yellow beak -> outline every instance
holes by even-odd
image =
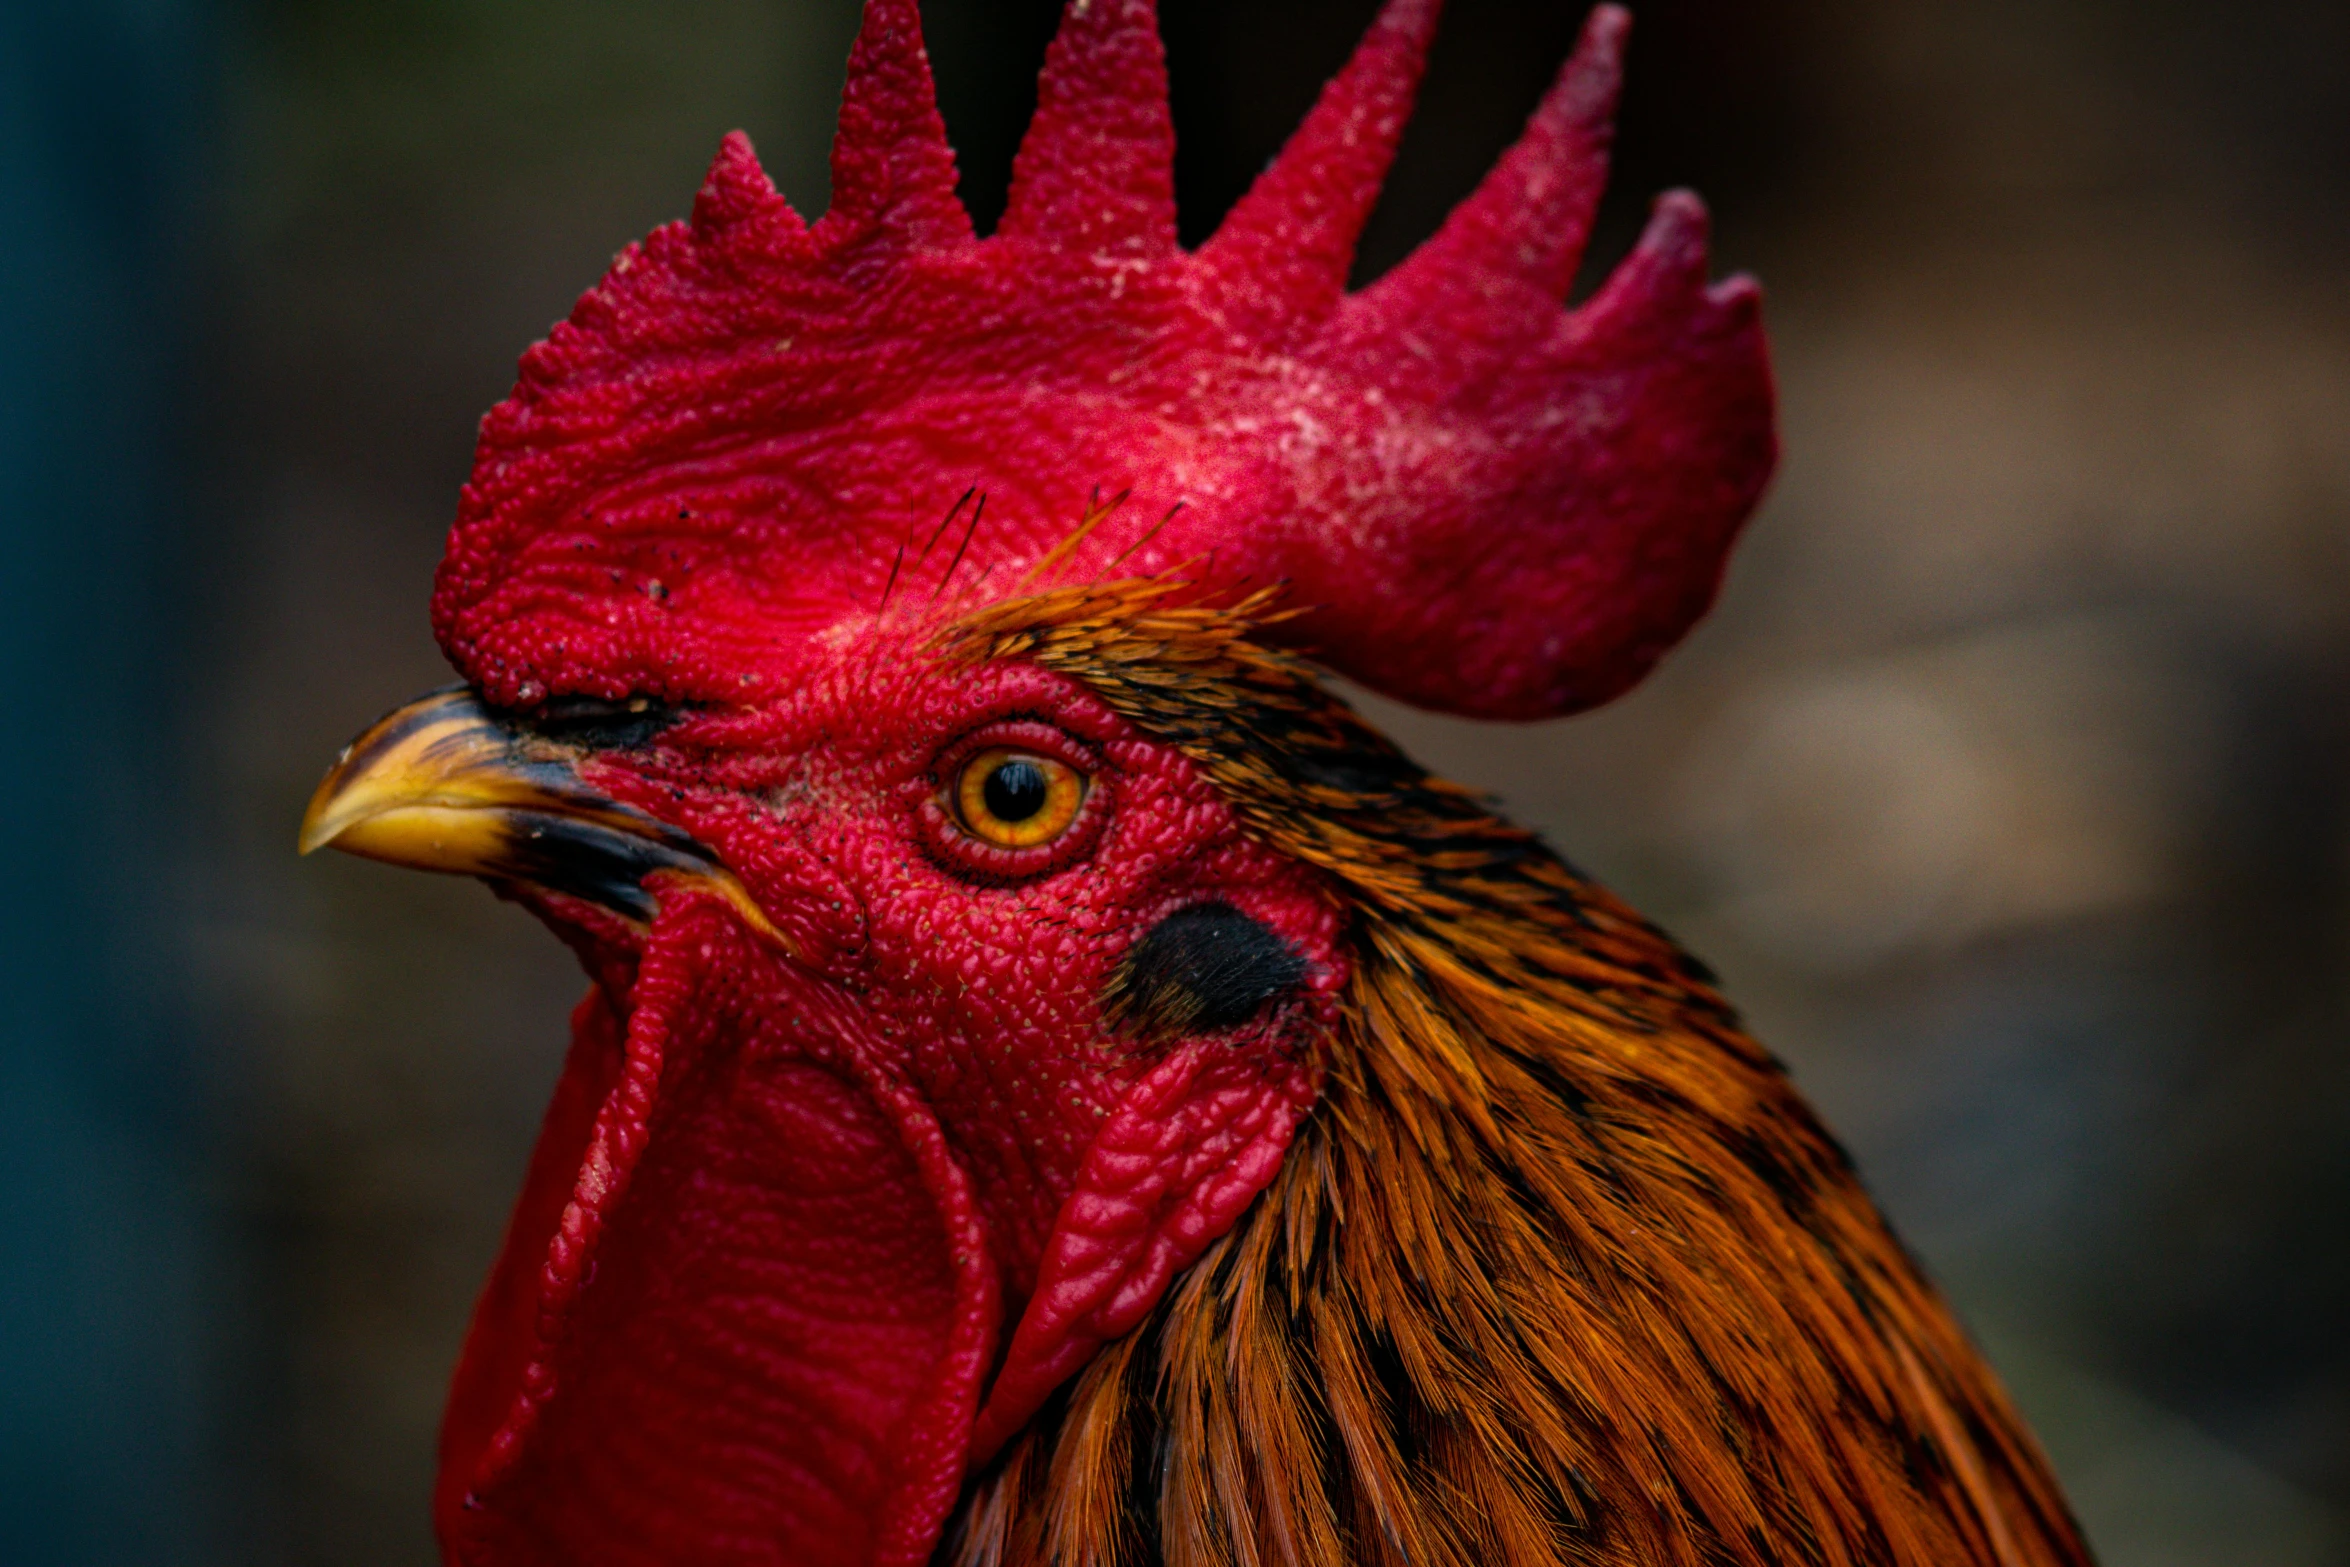
[[[305,855],[326,846],[389,863],[531,885],[598,905],[641,927],[658,911],[657,881],[697,886],[723,897],[756,933],[789,954],[794,950],[731,871],[697,838],[589,788],[576,769],[585,752],[544,738],[486,708],[467,688],[432,693],[385,717],[351,742],[320,784],[304,815],[297,847]]]

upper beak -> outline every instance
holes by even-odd
[[[349,745],[316,790],[303,819],[298,844],[303,855],[325,846],[396,864],[531,885],[596,904],[635,924],[648,924],[658,909],[656,877],[709,890],[727,901],[754,931],[788,953],[794,949],[710,848],[684,832],[592,789],[577,772],[578,753],[533,735],[487,708],[469,689],[458,687],[432,693],[378,721]]]

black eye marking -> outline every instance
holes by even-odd
[[[1223,902],[1213,902],[1185,908],[1163,919],[1130,948],[1111,975],[1104,996],[1105,1013],[1114,1028],[1156,1040],[1231,1027],[1251,1018],[1265,1002],[1300,983],[1306,972],[1306,960],[1270,928]]]
[[[640,694],[616,701],[581,696],[561,695],[552,697],[519,723],[519,727],[556,743],[594,750],[634,750],[648,744],[654,737],[686,716],[687,710]]]

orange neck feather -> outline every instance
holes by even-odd
[[[942,1559],[977,1567],[1165,1562],[1169,1567],[1637,1563],[2052,1567],[2089,1561],[2052,1477],[1988,1370],[1866,1197],[1843,1155],[1695,965],[1659,932],[1461,789],[1428,777],[1317,685],[1305,667],[1244,638],[1265,603],[1192,605],[1165,579],[1067,590],[990,608],[952,628],[948,643],[978,657],[1021,656],[1080,678],[1138,725],[1189,752],[1263,836],[1325,871],[1354,918],[1354,973],[1323,1100],[1257,1206],[1171,1289],[1152,1321],[1102,1354],[972,1487]]]

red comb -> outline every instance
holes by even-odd
[[[962,209],[912,0],[868,0],[841,110],[831,211],[810,228],[772,188],[742,135],[726,138],[688,221],[633,246],[522,364],[515,392],[488,416],[435,596],[435,626],[455,661],[499,698],[526,702],[549,685],[670,690],[716,668],[747,686],[785,680],[805,639],[887,606],[1006,593],[1108,495],[1126,497],[1053,571],[1060,577],[1186,568],[1211,584],[1286,579],[1303,614],[1278,631],[1348,676],[1421,705],[1486,716],[1538,718],[1603,702],[1639,679],[1713,601],[1728,550],[1775,463],[1772,385],[1753,283],[1706,284],[1704,209],[1690,194],[1666,195],[1634,252],[1587,303],[1563,310],[1602,186],[1628,15],[1603,5],[1524,135],[1430,241],[1372,287],[1349,295],[1344,281],[1422,72],[1438,0],[1393,0],[1279,157],[1198,252],[1176,246],[1165,69],[1151,0],[1072,0],[1051,49],[1001,227],[981,241]],[[984,519],[958,553],[978,506],[940,521],[972,489],[985,493]]]

